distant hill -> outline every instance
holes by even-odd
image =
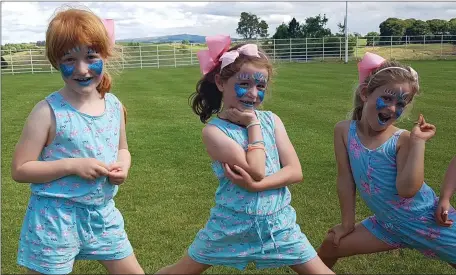
[[[130,39],[120,39],[115,41],[118,42],[130,42],[151,43],[165,43],[180,42],[184,40],[186,40],[190,42],[191,43],[205,43],[205,36],[186,34],[179,34],[177,35],[172,35],[153,37],[134,38]]]

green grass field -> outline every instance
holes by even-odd
[[[126,221],[126,229],[140,263],[147,273],[153,273],[162,267],[178,260],[192,241],[199,229],[203,227],[214,204],[213,198],[218,183],[210,168],[210,162],[201,141],[201,130],[203,126],[188,105],[188,97],[194,90],[196,82],[200,76],[198,67],[183,67],[179,68],[127,70],[115,78],[114,92],[128,108],[127,134],[133,163],[127,182],[121,187],[116,199],[116,205],[121,211]],[[297,209],[297,221],[313,245],[318,247],[329,228],[340,221],[340,213],[335,184],[336,166],[333,154],[333,127],[337,121],[344,119],[351,108],[352,92],[357,80],[356,64],[309,63],[305,64],[280,64],[264,108],[271,110],[280,116],[297,151],[303,168],[304,182],[291,187],[293,207]],[[2,200],[1,225],[2,245],[1,256],[2,274],[21,273],[26,271],[16,265],[16,253],[20,229],[30,193],[28,185],[13,182],[10,173],[11,157],[25,120],[33,105],[53,91],[61,88],[62,82],[58,74],[2,75],[2,153],[1,157],[2,173]],[[400,123],[401,128],[411,129],[413,122],[419,113],[423,113],[428,121],[437,125],[437,135],[427,144],[425,177],[427,182],[438,192],[448,163],[456,153],[454,145],[454,106],[456,106],[454,70],[456,63],[452,61],[415,61],[410,64],[420,73],[422,94],[417,100],[410,118]],[[336,273],[379,274],[454,274],[454,270],[443,262],[426,259],[416,251],[402,250],[342,259],[335,268]],[[98,262],[76,262],[73,273],[80,274],[106,273]],[[250,265],[245,274],[262,274],[293,273],[288,267],[261,271]],[[357,202],[357,221],[361,220],[371,213],[362,201]],[[207,270],[208,274],[239,273],[236,269],[217,267]]]

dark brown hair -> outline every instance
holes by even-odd
[[[220,72],[221,62],[220,62],[209,72],[199,80],[196,86],[196,91],[191,95],[189,99],[193,112],[200,117],[201,122],[206,123],[209,118],[214,114],[220,112],[222,105],[222,92],[220,92],[215,82],[215,77],[218,73],[222,82],[225,82],[239,71],[244,64],[249,63],[259,67],[265,67],[268,71],[268,82],[271,77],[273,68],[264,51],[259,48],[257,49],[260,53],[260,58],[240,54],[238,58],[232,63],[228,65]],[[239,44],[229,49],[228,51],[235,50],[246,44]]]

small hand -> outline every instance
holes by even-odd
[[[338,247],[339,245],[340,239],[341,239],[349,234],[354,231],[354,226],[348,228],[343,226],[342,224],[339,224],[328,230],[329,235],[330,234],[332,233],[334,236],[333,241],[334,247]]]
[[[72,163],[74,173],[82,178],[90,180],[93,180],[103,176],[107,176],[109,171],[108,172],[108,168],[106,164],[94,158],[75,158],[71,160],[75,163],[73,165]]]
[[[255,181],[245,170],[240,167],[236,165],[233,166],[233,170],[227,163],[224,163],[223,166],[225,172],[225,176],[237,185],[249,191],[250,192],[258,192],[259,184],[259,182]]]
[[[253,110],[245,110],[241,111],[235,108],[231,108],[226,110],[221,113],[221,117],[225,118],[234,123],[236,123],[245,126],[258,121],[256,114]]]
[[[453,220],[449,219],[448,216],[449,210],[452,209],[449,200],[440,199],[437,207],[435,213],[435,218],[438,224],[445,227],[449,227],[453,224]]]
[[[422,114],[420,114],[418,121],[414,124],[416,124],[413,128],[411,132],[411,138],[418,138],[422,140],[426,141],[433,137],[434,136],[436,131],[436,127],[434,125],[427,123],[426,122]]]
[[[122,184],[126,179],[128,175],[128,167],[122,162],[115,162],[108,166],[109,172],[108,176],[111,184],[118,185]]]

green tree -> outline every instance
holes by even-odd
[[[285,39],[289,38],[288,27],[285,23],[283,23],[277,27],[276,30],[275,34],[271,37],[274,39]]]
[[[430,20],[427,20],[426,22],[429,26],[429,27],[431,34],[438,35],[447,34],[449,30],[449,22],[445,20],[439,19],[434,19]]]
[[[250,39],[258,37],[258,36],[263,37],[267,37],[268,24],[263,20],[260,21],[260,19],[257,15],[250,13],[242,12],[240,16],[240,20],[239,20],[237,29],[236,30],[237,34],[241,35],[245,39]]]
[[[303,37],[318,38],[322,37],[329,36],[331,35],[331,31],[329,28],[325,28],[328,21],[328,19],[325,14],[323,17],[319,14],[319,15],[313,17],[309,17],[305,19],[305,24],[301,24],[301,30],[303,34]]]
[[[293,17],[293,19],[289,22],[288,27],[288,37],[291,38],[298,38],[300,35],[300,25],[298,21]]]

